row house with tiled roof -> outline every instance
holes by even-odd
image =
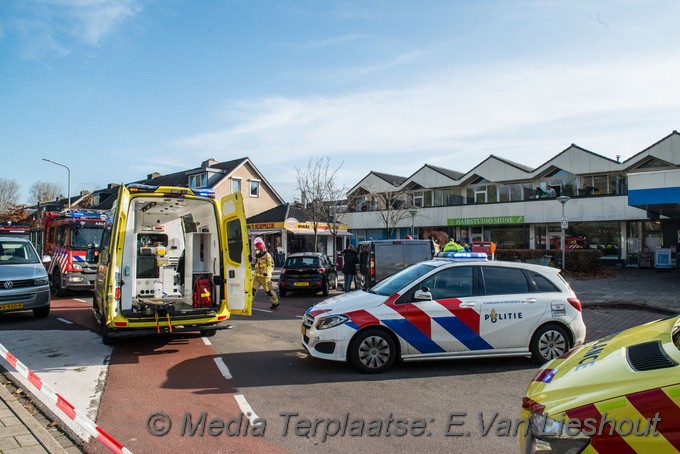
[[[533,168],[492,154],[465,173],[425,164],[408,178],[372,171],[351,188],[347,195],[350,202],[342,220],[354,235],[353,242],[370,238],[385,239],[387,231],[384,221],[376,212],[383,211],[387,193],[398,194],[401,203],[392,207],[410,213],[401,217],[392,238],[403,238],[412,231],[418,238],[430,238],[434,232],[441,232],[466,244],[475,241],[494,241],[499,248],[547,249],[558,246],[563,226],[567,238],[585,237],[591,247],[601,248],[611,259],[633,266],[654,264],[654,251],[661,247],[675,247],[680,239],[680,133],[674,132],[624,161],[607,157],[573,144],[537,167]]]

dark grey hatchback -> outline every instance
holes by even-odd
[[[286,259],[280,273],[279,282],[279,296],[284,297],[291,291],[306,291],[315,293],[322,291],[324,296],[328,296],[329,290],[337,288],[338,277],[337,272],[337,264],[333,262],[323,253],[304,252],[290,254]]]

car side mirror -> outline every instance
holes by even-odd
[[[52,261],[51,256],[47,255],[43,255],[42,260],[43,263],[46,264],[51,262]]]
[[[430,291],[428,287],[422,287],[421,289],[416,291],[414,295],[414,300],[421,301],[430,301],[432,300],[432,296]]]

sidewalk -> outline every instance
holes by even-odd
[[[3,382],[0,386],[0,452],[4,454],[27,453],[33,454],[42,453],[65,454],[82,452],[68,440],[63,440],[64,444],[71,446],[68,450],[63,448],[58,440],[64,435],[56,436],[45,427],[9,392]],[[0,373],[0,379],[6,380],[5,376]]]
[[[675,270],[664,270],[629,268],[616,269],[612,277],[593,279],[577,279],[564,276],[570,285],[585,306],[638,306],[643,308],[656,310],[666,313],[680,313],[680,273]]]

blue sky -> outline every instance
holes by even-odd
[[[41,160],[46,157],[71,167],[71,193],[143,178],[154,170],[164,174],[198,166],[208,158],[224,161],[248,156],[287,202],[296,198],[296,168],[305,169],[311,157],[330,156],[332,167],[339,167],[338,184],[351,187],[372,170],[408,177],[425,163],[466,172],[491,154],[536,167],[573,143],[608,157],[626,159],[680,127],[680,33],[677,25],[680,1],[471,1],[165,0],[0,0],[0,152],[3,164],[0,178],[17,179],[25,202],[30,185],[39,180],[60,184],[66,194],[67,170]]]

